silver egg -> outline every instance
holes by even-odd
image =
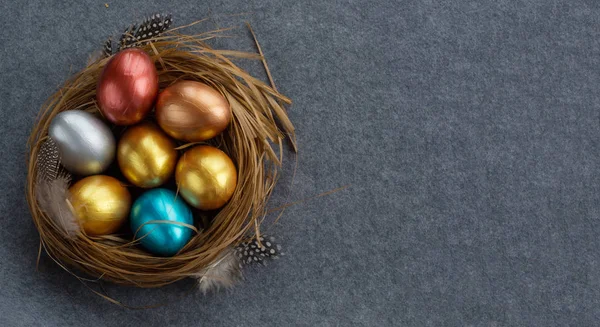
[[[63,167],[72,173],[80,175],[89,175],[101,173],[111,164],[114,159],[116,150],[115,139],[109,127],[97,117],[87,112],[79,110],[68,110],[60,113],[54,117],[49,127],[48,135],[56,143]]]

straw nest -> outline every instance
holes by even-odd
[[[41,209],[36,197],[39,165],[36,159],[42,145],[47,138],[48,126],[55,115],[66,110],[83,110],[97,114],[98,109],[95,99],[97,82],[103,68],[110,58],[98,59],[67,81],[44,105],[34,126],[28,143],[29,149],[27,185],[27,198],[33,220],[40,236],[40,255],[43,250],[59,265],[80,279],[77,270],[93,277],[121,284],[143,287],[159,287],[197,274],[217,259],[222,252],[250,236],[260,235],[259,227],[266,214],[266,204],[277,180],[278,172],[281,166],[284,140],[288,137],[295,151],[294,129],[283,106],[292,102],[273,87],[251,76],[233,63],[237,59],[249,59],[262,60],[270,80],[270,74],[258,45],[259,53],[251,53],[213,49],[204,42],[218,36],[223,31],[216,31],[194,35],[184,35],[174,29],[146,44],[139,44],[154,60],[159,76],[160,90],[179,80],[197,80],[213,86],[227,98],[231,106],[233,117],[231,124],[221,135],[210,141],[228,154],[234,161],[238,170],[238,183],[230,202],[219,211],[209,224],[198,224],[200,218],[196,217],[197,232],[187,246],[175,257],[157,257],[146,252],[133,242],[130,234],[123,234],[94,237],[80,233],[74,238],[66,237],[65,232],[54,219]],[[178,150],[182,151],[192,144],[179,144]]]

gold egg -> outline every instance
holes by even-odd
[[[160,93],[156,105],[156,118],[158,123],[163,130],[173,138],[190,142],[194,142],[203,141],[214,137],[222,132],[230,123],[232,116],[230,105],[224,96],[219,92],[213,88],[205,84],[194,81],[180,81],[168,87]]]
[[[131,205],[131,197],[129,191],[116,179],[112,177],[103,175],[93,175],[80,180],[69,188],[70,197],[69,200],[74,213],[84,230],[89,235],[104,235],[116,232],[127,219]]]
[[[180,194],[190,205],[203,210],[211,210],[220,208],[228,202],[232,195],[236,187],[237,179],[237,173],[236,168],[232,160],[222,151],[214,147],[201,145],[186,151],[177,164],[175,175]]]
[[[141,124],[131,127],[123,134],[118,144],[117,153],[118,164],[124,176],[133,184],[139,187],[146,188],[156,187],[167,181],[172,174],[176,164],[177,158],[177,153],[175,149],[175,143],[162,131],[155,125],[149,122],[146,122]]]

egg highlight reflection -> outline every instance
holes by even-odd
[[[116,179],[112,177],[103,175],[96,175],[83,178],[69,188],[69,201],[74,213],[84,230],[89,235],[104,235],[116,232],[126,220],[128,216],[131,203],[131,198],[128,190]]]
[[[129,125],[140,122],[152,107],[158,93],[158,75],[154,63],[149,55],[141,49],[132,48],[121,51],[113,56],[103,69],[97,85],[96,94],[99,107],[104,116],[113,123],[119,125]]]
[[[94,115],[81,110],[68,110],[60,113],[53,118],[49,127],[48,134],[57,146],[63,167],[72,173],[84,176],[101,173],[111,164],[114,159],[116,146],[114,137],[107,125]]]
[[[220,208],[227,203],[233,194],[236,187],[237,179],[237,170],[232,160],[222,151],[215,147],[201,145],[203,146],[197,146],[185,152],[177,164],[175,175],[180,194],[190,205],[203,210],[211,210]]]
[[[190,142],[196,142],[206,140],[214,137],[222,132],[230,123],[232,116],[230,105],[225,97],[215,89],[205,84],[194,81],[180,81],[168,87],[159,94],[156,105],[156,118],[158,123],[163,130],[173,138]]]
[[[155,254],[163,256],[173,256],[183,248],[191,238],[193,231],[190,227],[181,224],[193,225],[193,217],[190,209],[183,200],[172,191],[162,188],[156,188],[148,191],[141,195],[134,203],[131,210],[130,219],[131,228],[136,240],[139,240],[140,244],[149,251]]]
[[[172,174],[176,164],[177,157],[177,153],[175,149],[175,144],[162,130],[152,123],[147,122],[129,128],[122,136],[118,144],[117,155],[118,163],[122,173],[130,182],[139,187],[146,188],[156,187],[164,183]]]

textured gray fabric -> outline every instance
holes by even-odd
[[[286,325],[467,326],[597,326],[600,319],[599,195],[600,77],[600,2],[575,0],[533,1],[286,1],[112,1],[107,9],[102,2],[73,0],[52,2],[0,0],[1,17],[0,160],[0,259],[0,326],[282,326]],[[246,271],[247,280],[232,291],[205,296],[189,291],[191,281],[151,291],[107,285],[108,294],[132,306],[168,302],[167,306],[149,310],[126,310],[97,297],[44,255],[36,273],[37,237],[24,196],[26,141],[40,106],[71,73],[83,68],[90,53],[100,48],[105,37],[156,11],[171,11],[178,26],[207,16],[212,19],[188,31],[195,32],[252,22],[280,90],[296,102],[289,113],[297,128],[300,148],[298,171],[292,185],[293,157],[288,156],[285,172],[271,206],[275,207],[350,183],[349,189],[289,208],[269,231],[281,239],[288,255],[266,267]],[[249,34],[240,27],[235,38],[218,41],[217,46],[253,50]],[[259,63],[243,63],[252,73],[262,75]]]

